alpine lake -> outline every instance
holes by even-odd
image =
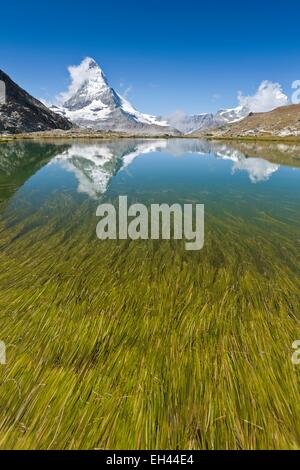
[[[293,341],[300,339],[300,143],[211,142],[194,139],[145,139],[79,140],[15,141],[0,144],[0,340],[6,349],[6,360],[0,367],[0,449],[300,449],[300,365],[293,363]],[[129,203],[158,204],[205,204],[205,239],[203,249],[196,251],[186,251],[184,240],[99,240],[96,235],[96,209],[100,203],[116,203],[120,195],[127,195]]]

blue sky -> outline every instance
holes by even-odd
[[[262,80],[279,82],[287,95],[291,95],[291,82],[300,78],[300,2],[295,0],[241,1],[162,1],[114,1],[70,0],[12,1],[1,2],[0,67],[22,86],[36,97],[51,100],[62,91],[66,90],[69,82],[68,65],[77,64],[86,56],[92,56],[103,69],[113,87],[121,94],[127,90],[127,97],[140,111],[155,114],[167,114],[179,109],[191,113],[214,111],[222,107],[231,107],[237,105],[237,91],[241,90],[246,95],[253,94]]]

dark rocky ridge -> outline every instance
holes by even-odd
[[[55,129],[67,130],[72,128],[72,123],[67,119],[57,114],[50,110],[42,103],[33,97],[11,80],[9,76],[0,69],[0,80],[4,82],[6,87],[6,104],[0,104],[0,133],[10,133],[15,134],[25,132],[48,131]]]

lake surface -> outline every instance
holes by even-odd
[[[291,363],[293,341],[300,338],[299,320],[300,310],[300,146],[292,144],[216,143],[190,139],[149,140],[121,139],[109,141],[21,141],[0,144],[0,248],[2,269],[0,276],[0,338],[7,346],[7,364],[0,367],[0,407],[2,411],[0,447],[7,448],[251,448],[299,448],[299,367]],[[200,252],[186,252],[183,241],[171,240],[98,240],[96,236],[96,209],[100,202],[116,202],[119,195],[128,195],[129,202],[154,203],[200,203],[205,205],[205,244]]]

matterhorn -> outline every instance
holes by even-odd
[[[138,112],[126,99],[118,94],[109,84],[106,77],[101,69],[94,59],[88,57],[83,60],[79,66],[73,67],[69,67],[72,82],[67,92],[60,95],[62,99],[62,104],[58,105],[52,105],[51,109],[57,113],[67,118],[72,122],[82,128],[88,128],[92,130],[107,130],[122,132],[128,132],[153,135],[170,134],[180,133],[169,126],[167,122],[159,120],[156,117]]]

